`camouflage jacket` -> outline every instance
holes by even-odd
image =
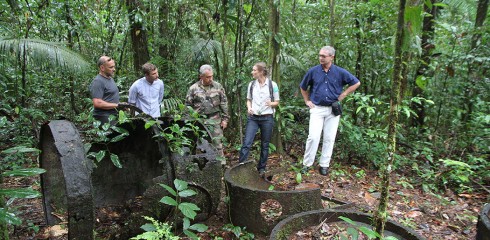
[[[224,122],[229,120],[228,107],[228,103],[224,88],[217,82],[213,81],[211,86],[204,86],[200,80],[190,87],[187,93],[185,104],[191,107],[196,110],[199,114],[209,118],[209,117],[213,117],[219,114]]]

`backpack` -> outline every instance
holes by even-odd
[[[269,79],[268,85],[269,83],[269,89],[271,100],[271,102],[274,102],[273,87],[272,81],[269,78],[268,81]],[[253,99],[253,90],[256,80],[252,80],[254,81],[251,81],[250,92],[251,99]]]

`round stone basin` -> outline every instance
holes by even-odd
[[[252,160],[232,167],[225,172],[225,180],[230,201],[229,206],[230,217],[234,226],[246,227],[246,230],[264,236],[268,236],[275,225],[283,219],[291,215],[298,213],[322,208],[321,196],[321,192],[319,187],[301,190],[285,191],[271,190],[271,183],[266,180],[266,178],[260,176],[255,168],[256,163]],[[273,209],[267,208],[272,206]]]
[[[485,204],[479,215],[479,217],[477,225],[477,234],[476,239],[479,240],[490,240],[490,221],[489,217],[490,215],[490,203],[486,203],[488,204]]]
[[[358,226],[364,226],[370,228],[372,216],[367,214],[353,211],[345,210],[321,209],[323,210],[316,210],[295,214],[279,222],[273,229],[269,239],[272,240],[276,240],[289,239],[292,235],[301,230],[312,226],[316,226],[325,223],[338,223],[345,222],[338,217],[342,216],[350,219]],[[400,240],[419,240],[424,239],[411,229],[405,227],[393,221],[388,221],[385,228],[384,237],[393,236]]]

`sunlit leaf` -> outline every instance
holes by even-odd
[[[128,121],[128,117],[126,115],[124,111],[120,110],[118,116],[118,122],[121,123],[119,124],[124,123]]]
[[[185,235],[186,235],[193,240],[198,240],[199,238],[196,234],[188,230],[185,230],[183,231]]]
[[[19,169],[10,171],[3,172],[1,175],[5,177],[22,177],[33,176],[41,174],[46,172],[46,170],[39,168],[27,168],[23,169]]]
[[[252,5],[250,4],[243,4],[243,10],[244,10],[246,14],[250,14],[250,13],[252,9]]]
[[[7,196],[13,198],[36,198],[41,196],[41,194],[37,191],[30,188],[23,188],[21,189],[0,189],[0,195],[3,196]]]
[[[102,150],[100,151],[95,154],[95,159],[96,157],[97,162],[99,162],[105,157],[106,151],[104,150]]]
[[[145,124],[145,129],[147,129],[151,127],[156,123],[158,122],[154,120],[149,120],[151,121],[146,121]]]
[[[112,129],[117,132],[123,134],[129,135],[129,131],[124,128],[113,126]]]
[[[185,202],[178,205],[179,210],[185,215],[183,216],[185,216],[191,219],[194,219],[197,214],[196,211],[201,209],[198,206],[192,203],[189,203]]]
[[[166,196],[164,197],[159,201],[162,203],[173,206],[177,206],[179,204],[175,201],[176,200],[168,196]]]
[[[177,191],[181,191],[187,189],[188,185],[188,183],[179,179],[175,179],[174,181],[174,185]]]
[[[338,218],[352,225],[355,225],[355,222],[352,220],[346,217],[340,216]]]
[[[19,218],[15,216],[16,215],[12,213],[5,210],[7,209],[3,208],[0,208],[0,223],[4,223],[7,225],[20,225],[22,224],[22,220]]]
[[[209,227],[204,224],[194,224],[190,226],[189,229],[199,232],[205,232],[208,228]]]
[[[233,234],[238,238],[239,238],[242,232],[242,231],[241,227],[237,226],[233,226],[232,229]]]
[[[197,194],[194,190],[188,189],[183,191],[182,191],[178,193],[180,197],[187,197],[192,196]]]
[[[112,162],[114,165],[115,166],[118,168],[122,168],[122,164],[120,163],[118,155],[111,153],[110,158]]]
[[[190,222],[189,218],[184,218],[183,221],[183,229],[186,230],[190,227]]]
[[[164,184],[158,184],[167,190],[168,192],[174,196],[177,196],[177,194],[175,190],[169,186]]]
[[[301,173],[297,173],[296,176],[296,181],[297,183],[301,183],[302,181],[302,174]]]
[[[7,154],[24,153],[29,153],[33,152],[38,153],[41,151],[39,149],[26,147],[22,146],[18,146],[10,148],[2,151],[2,154]]]
[[[114,137],[109,141],[111,142],[117,142],[122,140],[128,135],[123,134],[119,134],[121,135],[118,135]]]
[[[362,226],[358,228],[360,229],[359,230],[366,235],[369,239],[373,239],[377,237],[380,237],[380,235],[373,230],[369,228]]]
[[[155,239],[160,239],[160,235],[159,233],[154,231],[149,231],[151,232],[145,232],[137,236],[139,240],[140,239],[148,239],[153,240],[153,239],[157,240]]]
[[[146,231],[147,232],[157,231],[156,230],[156,229],[155,225],[149,223],[142,225],[140,228]]]
[[[425,91],[426,89],[426,87],[428,83],[428,78],[424,77],[426,76],[419,75],[416,79],[416,85],[421,89]]]

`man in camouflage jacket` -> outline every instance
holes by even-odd
[[[213,68],[209,65],[202,65],[199,70],[199,76],[200,80],[191,86],[187,93],[185,105],[190,106],[200,114],[204,119],[204,123],[210,131],[213,138],[214,145],[216,146],[218,153],[222,158],[222,164],[225,164],[222,141],[223,137],[223,131],[227,126],[229,119],[227,98],[223,86],[217,82],[213,81]]]

